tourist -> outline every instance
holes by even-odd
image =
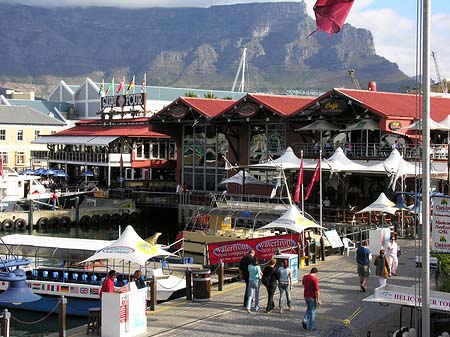
[[[52,211],[55,211],[56,209],[57,202],[58,198],[57,193],[56,191],[53,191],[51,199],[52,205]]]
[[[368,247],[368,242],[369,241],[365,240],[362,245],[362,246],[358,248],[356,252],[357,272],[359,276],[360,284],[360,291],[365,293],[370,271],[370,263],[372,256],[370,249]]]
[[[323,207],[326,207],[327,208],[331,206],[331,203],[328,197],[326,196],[324,200],[323,201]]]
[[[387,278],[391,276],[390,273],[389,260],[387,256],[385,255],[385,251],[382,249],[379,254],[375,259],[374,263],[376,267],[375,275],[379,276],[379,283],[380,287],[386,285],[387,279]]]
[[[389,259],[389,265],[391,273],[392,276],[396,276],[396,272],[398,267],[398,258],[399,248],[396,241],[394,237],[391,237],[387,249],[387,256]]]
[[[305,275],[302,280],[302,284],[304,288],[304,297],[306,305],[306,310],[302,321],[302,325],[305,330],[314,331],[316,330],[315,325],[315,315],[317,307],[320,307],[321,303],[320,296],[319,282],[316,276],[318,269],[313,267],[309,274]]]
[[[110,270],[101,287],[100,292],[100,299],[105,291],[107,293],[117,292],[121,292],[121,290],[117,290],[115,287],[115,283],[114,280],[117,276],[116,271],[114,270]]]
[[[133,280],[137,288],[140,289],[145,288],[146,286],[145,282],[142,277],[142,273],[141,270],[137,270],[134,272],[133,279]]]
[[[259,310],[259,294],[260,282],[262,274],[260,267],[256,258],[254,258],[252,263],[248,267],[249,279],[248,292],[248,296],[246,304],[246,309],[249,314],[250,312],[250,308],[252,303],[253,297],[255,300],[255,311],[258,312]]]
[[[269,265],[264,268],[263,272],[262,281],[267,290],[268,297],[267,301],[266,312],[269,313],[275,308],[274,296],[277,288],[277,282],[278,274],[275,267],[277,260],[274,258],[269,261]]]
[[[290,292],[292,288],[292,271],[289,267],[288,259],[282,260],[282,266],[278,270],[278,284],[280,293],[279,302],[280,314],[284,313],[283,302],[284,293],[285,294],[287,305],[288,310],[291,310],[291,296]]]
[[[248,295],[249,281],[249,277],[248,266],[253,264],[253,262],[255,258],[255,252],[251,247],[249,251],[245,256],[244,255],[240,261],[239,266],[240,279],[244,279],[246,286],[244,298],[244,307],[246,306]]]

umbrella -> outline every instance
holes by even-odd
[[[323,228],[318,224],[313,221],[308,219],[302,215],[299,209],[296,205],[291,205],[288,209],[282,216],[275,220],[264,226],[258,229],[283,228],[288,229],[292,231],[300,233],[304,231],[305,229],[310,228]]]
[[[30,169],[25,169],[25,170],[21,172],[21,174],[26,175],[34,175],[35,173],[36,172]]]
[[[140,265],[144,265],[150,259],[156,256],[169,256],[173,254],[161,248],[157,245],[151,244],[140,237],[135,231],[133,227],[129,225],[118,239],[106,247],[99,250],[92,256],[81,262],[83,263],[97,260],[114,259],[120,262],[120,260],[132,262]]]
[[[395,203],[388,199],[384,193],[382,192],[379,196],[373,203],[361,210],[356,213],[372,212],[376,212],[389,213],[395,216],[395,212],[399,209],[395,208]]]
[[[53,175],[55,177],[61,177],[65,178],[69,176],[68,175],[66,172],[58,170],[56,170]]]
[[[57,170],[51,168],[49,169],[45,170],[41,173],[44,175],[54,175]]]
[[[320,131],[320,145],[321,147],[323,142],[322,137],[323,139],[322,134],[323,131],[332,130],[338,130],[339,128],[325,120],[321,119],[319,119],[301,128],[293,130],[296,131]]]
[[[83,172],[83,174],[82,172],[80,176],[83,177],[93,177],[95,176],[93,172],[89,170],[86,171]]]
[[[264,185],[264,183],[260,181],[250,174],[249,173],[245,173],[245,181],[244,178],[244,171],[240,171],[233,176],[226,179],[219,183],[220,184],[225,184],[234,183],[238,184],[242,186],[244,183],[247,184],[257,184]]]
[[[42,175],[46,174],[44,172],[47,170],[44,168],[40,168],[36,170],[35,169],[34,174],[38,175]]]
[[[361,132],[361,138],[363,135],[362,133],[364,129],[366,132],[366,155],[368,155],[368,134],[370,130],[380,130],[379,123],[371,119],[364,119],[359,121],[354,124],[348,126],[344,131],[351,131],[360,130]]]

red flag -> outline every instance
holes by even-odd
[[[124,76],[120,82],[119,87],[118,85],[117,92],[115,93],[119,94],[122,89],[124,88],[124,83],[125,81]]]
[[[293,202],[298,203],[300,200],[300,196],[301,186],[303,183],[303,159],[302,157],[300,164],[299,174],[297,184],[295,191]]]
[[[3,177],[4,177],[3,166],[3,161],[1,157],[0,160],[0,176]]]
[[[309,184],[307,188],[305,199],[306,200],[309,198],[314,182],[319,181],[320,177],[320,159],[319,159],[312,179]]]
[[[317,0],[317,1],[314,7],[314,10],[316,18],[316,23],[317,27],[315,31],[310,34],[310,35],[314,33],[319,30],[323,31],[331,35],[340,31],[345,22],[348,15],[355,0]]]

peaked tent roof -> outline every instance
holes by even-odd
[[[297,131],[305,131],[316,130],[320,131],[331,130],[338,130],[339,128],[326,120],[322,119],[318,119],[313,122],[307,125],[297,129],[294,130]]]
[[[323,169],[330,170],[334,172],[356,172],[367,171],[367,166],[361,164],[351,160],[345,155],[341,147],[338,147],[335,151],[333,155],[327,159],[322,159],[321,164]]]
[[[153,245],[147,242],[137,234],[132,226],[128,225],[119,238],[109,245],[101,249],[84,261],[82,263],[90,261],[110,259],[114,259],[118,261],[127,261],[143,265],[151,258],[157,256],[169,256],[173,254],[164,250],[156,245]]]
[[[368,206],[361,210],[356,213],[373,212],[380,212],[389,213],[395,215],[396,210],[398,209],[394,207],[395,203],[388,199],[386,195],[382,192],[376,200]]]
[[[239,171],[239,172],[232,176],[220,182],[219,184],[224,184],[235,183],[241,185],[245,184],[249,184],[264,185],[264,183],[260,181],[250,174],[249,173],[245,173],[245,181],[244,178],[244,172],[246,171]]]
[[[291,205],[283,215],[277,219],[262,227],[258,229],[260,230],[274,228],[283,228],[291,230],[291,231],[300,233],[304,231],[305,229],[310,228],[321,228],[321,226],[313,221],[308,219],[302,215],[299,209],[296,205]]]
[[[357,122],[353,124],[348,126],[344,131],[363,130],[376,130],[380,129],[379,123],[377,121],[370,119],[362,119],[364,120],[357,121]]]
[[[274,160],[271,160],[264,163],[248,165],[243,167],[258,169],[275,169],[279,168],[286,169],[294,169],[298,170],[300,167],[300,161],[301,159],[296,156],[292,148],[288,147],[280,157]],[[316,164],[315,164],[314,160],[303,158],[303,169],[314,169]]]
[[[445,126],[437,122],[432,119],[429,120],[429,125],[431,130],[435,130],[450,131],[450,127]],[[406,129],[411,130],[421,131],[423,127],[423,121],[421,120],[417,120],[417,121],[409,125],[402,128],[402,129]]]

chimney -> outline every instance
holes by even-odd
[[[376,86],[376,82],[372,82],[372,81],[368,83],[368,91],[377,91]]]

